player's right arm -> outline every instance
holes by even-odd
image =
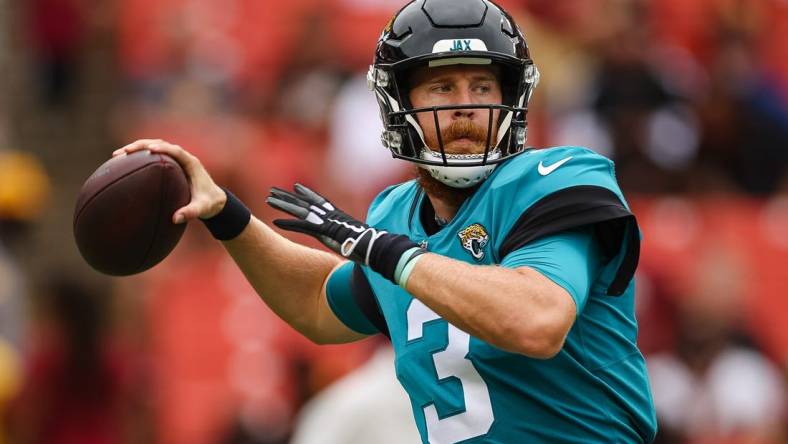
[[[351,330],[336,317],[327,302],[326,285],[330,276],[344,261],[332,254],[297,244],[280,235],[252,215],[251,221],[236,238],[222,243],[258,294],[275,313],[297,330],[316,343],[343,343],[362,339],[366,336]],[[191,200],[188,205],[176,211],[172,218],[175,223],[213,217],[221,211],[227,199],[226,193],[215,183],[197,158],[178,146],[159,140],[146,139],[137,141],[115,151],[112,155],[120,155],[146,149],[172,156],[183,168],[191,182]]]
[[[275,313],[300,332],[316,343],[343,343],[361,339],[367,336],[355,332],[344,325],[334,314],[327,302],[326,285],[331,274],[345,262],[332,254],[311,248],[292,242],[275,232],[265,224],[253,216],[249,224],[239,236],[232,240],[223,242],[225,247],[257,292]]]

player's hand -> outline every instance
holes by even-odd
[[[303,233],[315,237],[332,250],[353,261],[369,267],[396,283],[398,278],[395,274],[401,259],[409,260],[425,251],[406,236],[390,234],[383,230],[379,230],[359,221],[343,212],[319,194],[300,184],[296,184],[294,193],[278,188],[272,188],[267,202],[270,206],[287,213],[297,219],[279,219],[272,222],[278,227],[285,230]]]
[[[128,154],[142,150],[149,150],[154,153],[159,153],[168,155],[177,161],[181,166],[189,179],[191,192],[191,202],[178,210],[173,214],[173,222],[177,224],[196,219],[208,219],[219,213],[223,209],[227,198],[226,194],[212,179],[197,157],[178,146],[159,139],[142,139],[125,146],[113,152],[113,157]]]
[[[355,219],[333,206],[328,200],[301,184],[295,184],[295,194],[276,187],[271,189],[271,194],[266,201],[269,205],[296,217],[298,219],[280,219],[272,221],[276,226],[285,230],[299,232],[315,237],[336,253],[355,261],[367,264],[367,256],[371,247],[378,238],[387,232],[377,230]]]

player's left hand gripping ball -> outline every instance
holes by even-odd
[[[297,218],[295,219],[280,219],[273,221],[276,226],[285,230],[303,233],[315,237],[332,250],[357,263],[368,266],[396,284],[400,284],[400,277],[407,263],[426,251],[406,236],[393,234],[368,226],[343,212],[322,196],[301,184],[296,184],[293,193],[276,187],[271,189],[271,194],[267,200],[268,204]]]

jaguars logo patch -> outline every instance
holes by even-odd
[[[483,259],[485,254],[484,249],[489,240],[489,236],[485,228],[481,224],[475,223],[462,230],[458,234],[462,247],[469,252],[476,261],[480,261]]]

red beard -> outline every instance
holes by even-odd
[[[439,200],[452,207],[459,208],[464,201],[478,190],[480,184],[467,188],[453,188],[432,177],[429,171],[423,168],[417,167],[418,183],[428,195]],[[468,139],[477,145],[479,153],[483,152],[487,138],[487,127],[482,127],[467,119],[461,119],[453,122],[448,127],[441,129],[441,139],[447,153],[452,152],[449,145],[456,140],[464,138]],[[427,145],[434,151],[440,152],[439,144],[434,134],[426,133],[425,137]],[[497,128],[493,127],[493,134],[491,138],[491,144],[494,141]]]
[[[452,207],[459,208],[463,202],[477,191],[481,183],[468,188],[457,188],[451,187],[441,182],[433,177],[425,168],[417,167],[418,183],[428,195],[439,200]]]

